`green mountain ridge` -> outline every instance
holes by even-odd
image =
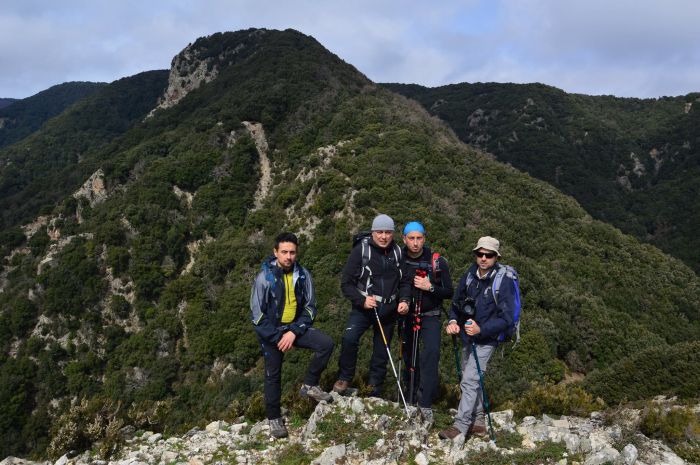
[[[79,187],[102,162],[102,158],[109,153],[109,144],[140,121],[154,105],[166,82],[166,71],[151,71],[118,80],[106,86],[94,84],[96,88],[93,93],[69,108],[62,115],[47,122],[42,129],[15,143],[0,149],[0,225],[6,234],[0,237],[0,247],[16,242],[18,225],[30,221],[39,214],[50,212],[59,201]],[[14,227],[14,234],[7,234]]]
[[[0,167],[0,177],[28,180],[12,194],[24,202],[3,203],[6,255],[0,271],[0,377],[6,381],[0,388],[0,455],[45,454],[60,456],[67,450],[85,448],[112,428],[97,418],[117,418],[123,424],[179,433],[210,418],[260,417],[262,370],[259,349],[248,316],[249,285],[279,230],[297,231],[302,239],[300,261],[312,271],[318,295],[319,314],[316,325],[338,340],[349,309],[339,290],[339,275],[351,245],[351,233],[367,227],[376,212],[388,213],[400,224],[418,218],[426,224],[432,245],[449,259],[455,277],[469,265],[471,246],[480,235],[491,234],[502,240],[505,261],[519,269],[524,300],[523,337],[517,348],[494,360],[487,381],[497,406],[544,401],[538,397],[573,372],[583,374],[583,381],[567,386],[560,407],[576,397],[582,409],[597,395],[610,403],[668,393],[692,398],[700,387],[699,377],[678,375],[700,368],[700,280],[686,265],[590,216],[569,196],[462,143],[445,124],[432,117],[416,103],[376,85],[311,38],[293,30],[273,31],[261,29],[218,34],[200,39],[186,49],[197,57],[166,83],[163,72],[146,73],[108,85],[102,92],[124,85],[131,91],[120,105],[130,116],[116,131],[77,131],[85,122],[74,107],[26,140],[0,151],[0,159],[12,160],[12,172]],[[173,79],[192,79],[188,73],[211,66],[217,76],[191,90],[172,107],[160,109],[144,119]],[[309,354],[293,351],[285,358],[285,401],[298,416],[310,413],[308,404],[294,397]],[[74,144],[87,144],[82,157],[60,157],[45,167],[40,156],[21,158],[27,148],[64,138],[66,151]],[[627,373],[641,368],[650,359],[663,360],[649,379],[629,377],[623,386],[608,387],[605,371],[622,365]],[[452,351],[445,337],[441,365],[443,392],[438,404],[442,409],[455,399]],[[34,234],[10,235],[34,210],[23,205],[51,205],[40,211],[52,219]],[[262,153],[270,160],[270,190],[260,187]],[[39,172],[57,180],[71,172],[70,183],[39,186]],[[87,194],[69,195],[100,168]],[[336,374],[335,357],[321,381],[328,389]],[[69,411],[78,402],[83,412],[77,420]],[[85,114],[99,115],[99,97]],[[368,344],[358,366],[367,366]],[[679,360],[663,358],[672,351]],[[362,387],[362,370],[355,381]]]
[[[419,85],[383,84],[386,88],[417,100],[432,114],[446,121],[464,142],[494,154],[497,158],[548,182],[576,199],[595,217],[611,224],[682,259],[697,271],[700,270],[700,242],[695,232],[700,226],[700,205],[697,201],[700,190],[700,94],[692,93],[684,96],[643,99],[568,94],[556,88],[540,84],[463,83],[428,89]]]
[[[0,98],[0,109],[4,108],[10,105],[19,100],[20,99],[8,98]]]
[[[105,85],[101,83],[83,82],[68,82],[52,87],[27,98],[14,100],[8,99],[0,99],[0,148],[16,142],[29,135],[41,127],[46,121],[62,112],[77,101],[92,94]]]

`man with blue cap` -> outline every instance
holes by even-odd
[[[438,390],[441,328],[441,317],[443,300],[452,298],[453,288],[449,269],[446,259],[425,246],[426,234],[424,226],[419,221],[412,221],[405,225],[403,232],[404,272],[407,278],[402,284],[400,291],[400,301],[407,303],[409,307],[398,312],[406,315],[399,329],[402,333],[402,352],[406,370],[404,380],[407,384],[408,399],[409,403],[417,403],[423,420],[431,427],[434,422],[433,417],[432,404]]]

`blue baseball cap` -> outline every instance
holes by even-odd
[[[425,229],[423,225],[419,222],[415,221],[413,221],[406,224],[403,230],[403,235],[407,235],[411,232],[418,232],[422,234],[425,234]]]

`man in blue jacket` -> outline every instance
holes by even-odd
[[[321,374],[326,367],[334,347],[332,339],[322,332],[312,327],[317,312],[315,292],[311,275],[308,270],[296,263],[298,243],[297,237],[291,233],[282,233],[276,237],[273,251],[274,255],[264,261],[253,285],[250,302],[252,320],[261,346],[265,364],[264,395],[271,436],[278,438],[286,437],[288,433],[281,415],[280,403],[281,397],[281,370],[284,354],[296,347],[309,349],[314,352],[302,385],[301,394],[314,400],[332,402],[332,397],[318,386]]]
[[[463,373],[460,385],[461,395],[458,410],[452,426],[439,432],[439,437],[443,439],[453,439],[460,434],[468,435],[484,435],[488,432],[483,424],[483,401],[479,381],[479,375],[471,346],[475,342],[476,352],[481,370],[485,371],[489,360],[499,341],[499,336],[513,325],[515,306],[515,287],[512,279],[506,275],[499,288],[497,304],[492,291],[493,280],[500,265],[498,261],[500,244],[498,240],[490,236],[480,237],[474,250],[475,262],[461,278],[454,296],[446,329],[447,335],[460,334],[464,344],[469,350],[463,352],[469,356],[463,366]]]

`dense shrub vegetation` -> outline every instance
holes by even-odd
[[[167,71],[152,71],[116,81],[108,86],[88,85],[91,93],[71,107],[59,118],[51,119],[37,132],[22,138],[19,142],[0,149],[0,227],[3,231],[19,224],[29,222],[38,214],[50,212],[55,204],[72,192],[94,172],[110,154],[109,144],[143,118],[155,105],[156,100],[163,91],[167,81]],[[36,105],[52,107],[50,103],[41,98]],[[3,111],[10,112],[16,105],[12,105]],[[32,126],[28,121],[26,127]]]
[[[8,107],[0,106],[0,148],[11,144],[29,135],[40,128],[45,122],[61,113],[76,102],[94,93],[106,84],[86,82],[70,82],[57,85],[29,97],[15,101]]]
[[[339,292],[339,273],[350,250],[352,232],[368,227],[376,212],[390,213],[400,225],[417,218],[426,224],[433,247],[448,258],[455,279],[469,266],[471,246],[480,235],[491,234],[502,240],[505,261],[519,268],[525,305],[522,342],[494,358],[487,378],[494,405],[585,412],[606,402],[664,393],[690,397],[697,394],[697,377],[677,385],[663,382],[661,376],[637,377],[633,371],[649,357],[672,376],[683,370],[698,374],[697,341],[700,330],[700,290],[698,278],[686,265],[591,217],[575,201],[553,188],[460,143],[445,126],[428,116],[417,104],[377,87],[310,38],[293,31],[258,33],[255,52],[221,67],[218,78],[192,92],[177,105],[141,122],[163,84],[160,72],[109,85],[104,91],[124,85],[129,92],[113,93],[113,107],[127,111],[112,131],[90,130],[87,142],[73,124],[88,124],[69,112],[26,140],[4,149],[10,156],[57,135],[87,146],[81,161],[60,158],[42,165],[39,156],[16,166],[13,176],[23,181],[6,202],[4,245],[16,253],[2,264],[7,283],[0,297],[0,380],[0,405],[6,405],[0,420],[0,455],[38,453],[59,454],[67,448],[84,447],[98,436],[106,438],[103,453],[109,453],[116,428],[126,424],[177,433],[213,418],[259,417],[262,413],[260,352],[248,315],[249,286],[263,258],[272,251],[272,238],[283,228],[301,233],[300,261],[313,273],[320,310],[316,325],[338,340],[349,307]],[[15,203],[20,197],[33,206],[62,198],[47,214],[63,216],[61,236],[75,236],[36,273],[38,264],[56,244],[42,231],[26,243],[15,223],[36,210]],[[253,208],[261,170],[256,145],[243,122],[262,122],[267,139],[273,175],[271,192],[258,209]],[[295,395],[310,354],[291,350],[284,365],[285,405],[293,405],[293,415],[308,415],[311,407]],[[99,166],[105,173],[109,199],[91,208],[68,196]],[[442,406],[455,398],[451,340],[445,337],[441,365],[443,388]],[[196,41],[197,47],[233,47],[252,32],[243,31]],[[54,189],[37,189],[30,167],[42,173],[72,173]],[[336,376],[335,357],[321,380],[328,389]],[[556,385],[574,372],[584,380],[576,385]],[[366,339],[359,367],[366,367],[370,344]],[[614,374],[622,385],[609,387],[606,382]],[[74,217],[80,203],[83,223]],[[83,110],[95,118],[98,107]],[[363,369],[355,381],[363,387]]]
[[[700,240],[695,232],[700,228],[700,205],[696,200],[700,185],[700,93],[654,99],[641,99],[567,94],[556,88],[539,84],[518,85],[489,83],[468,84],[464,83],[430,89],[415,85],[386,84],[387,88],[417,100],[433,114],[445,120],[463,141],[492,153],[499,159],[550,183],[575,198],[595,217],[609,223],[682,259],[696,271],[700,270]]]

